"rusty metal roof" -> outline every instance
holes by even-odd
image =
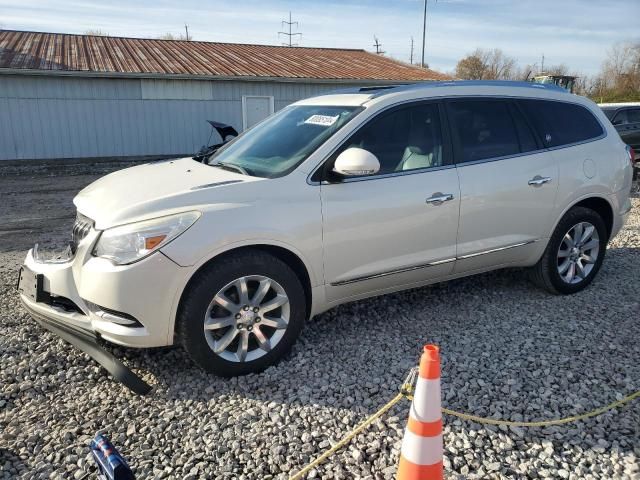
[[[363,50],[295,47],[171,40],[163,40],[0,30],[0,73],[4,69],[59,73],[78,73],[121,76],[125,75],[148,76],[167,75],[233,78],[238,77],[253,77],[277,79],[373,80],[410,81],[433,80],[447,80],[452,78],[441,73],[411,65]]]

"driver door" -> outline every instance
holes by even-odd
[[[452,273],[455,262],[460,195],[457,172],[451,161],[449,142],[444,139],[442,107],[436,102],[423,102],[403,106],[381,113],[363,126],[328,160],[324,171],[330,171],[337,156],[347,148],[355,146],[374,153],[382,167],[376,175],[339,178],[329,173],[321,184],[326,295],[329,302],[343,301],[427,283]]]

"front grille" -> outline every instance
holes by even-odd
[[[92,220],[85,216],[77,212],[77,216],[73,226],[72,235],[71,248],[73,253],[75,254],[78,245],[89,233],[94,224]]]

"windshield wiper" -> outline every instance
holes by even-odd
[[[217,162],[209,165],[214,166],[215,166],[226,170],[238,172],[244,175],[251,176],[249,172],[244,168],[233,164],[221,162]]]

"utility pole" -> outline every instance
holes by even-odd
[[[422,52],[421,65],[424,69],[425,67],[425,52],[426,30],[426,22],[427,4],[427,0],[424,0],[423,26],[422,45]]]
[[[378,39],[374,34],[374,42],[376,42],[372,45],[376,48],[376,54],[384,54],[385,52],[381,50],[382,44],[380,44]]]
[[[295,25],[298,27],[298,22],[292,22],[291,12],[289,12],[289,21],[282,21],[281,26],[288,25],[288,32],[284,32],[282,31],[278,32],[278,35],[284,35],[288,36],[288,44],[283,42],[283,45],[291,47],[294,46],[298,46],[298,44],[292,43],[292,38],[297,35],[302,35],[302,33],[292,33],[292,26]]]
[[[189,41],[190,39],[188,30],[188,26],[189,25],[185,24],[186,40]]]
[[[539,73],[543,74],[544,72],[544,54],[542,54],[541,68],[541,72]]]
[[[414,46],[414,39],[412,35],[411,38],[411,42],[410,59],[410,64],[413,64],[413,60]]]

